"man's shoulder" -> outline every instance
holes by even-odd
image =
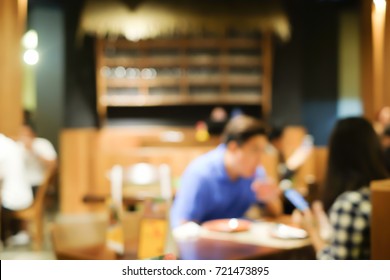
[[[49,157],[52,159],[54,159],[57,155],[57,154],[54,147],[50,141],[46,139],[42,138],[35,138],[33,144],[33,150],[37,153],[42,155],[40,156]]]
[[[52,143],[47,139],[39,137],[35,137],[37,138],[34,138],[34,143],[36,143],[48,145],[52,146]]]
[[[16,142],[14,141],[10,138],[0,133],[0,144],[3,146],[16,146]]]
[[[16,149],[18,149],[18,147],[17,143],[10,138],[9,138],[2,134],[0,134],[0,149],[2,154],[10,152],[11,149],[13,153]]]
[[[197,175],[204,176],[208,175],[213,172],[216,167],[220,162],[223,158],[223,150],[219,147],[216,148],[196,158],[189,164],[188,169],[192,171],[197,173]]]
[[[38,137],[34,139],[34,144],[33,142],[34,147],[38,148],[39,149],[50,149],[50,150],[54,149],[54,147],[52,143],[48,140],[44,138],[40,138]]]

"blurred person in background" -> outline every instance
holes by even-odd
[[[283,126],[272,126],[268,134],[268,138],[271,145],[271,153],[276,153],[278,160],[278,165],[277,169],[279,181],[286,179],[293,180],[296,173],[299,169],[305,162],[310,155],[313,149],[313,139],[311,135],[306,135],[303,140],[299,147],[296,148],[290,156],[286,159],[283,152],[283,143],[282,141],[285,129]],[[291,214],[295,208],[287,199],[283,198],[284,212],[286,214]],[[296,189],[299,191],[301,189]]]
[[[3,243],[6,243],[15,241],[18,243],[27,243],[29,239],[25,232],[21,231],[21,221],[13,219],[10,215],[12,211],[22,210],[27,208],[33,204],[33,197],[32,190],[25,177],[25,168],[23,160],[22,152],[17,143],[1,134],[0,135],[0,177],[1,199],[2,206],[1,213],[1,239]],[[10,235],[12,235],[9,240],[6,238]]]
[[[308,232],[319,259],[370,259],[370,218],[371,214],[370,191],[369,186],[371,181],[388,178],[388,173],[385,166],[385,161],[379,140],[371,124],[363,118],[354,117],[341,120],[336,124],[330,139],[327,170],[323,192],[323,204],[319,202],[313,203],[312,211],[304,211],[303,216],[295,214],[296,220],[300,220],[303,226]],[[322,231],[327,228],[331,229],[329,236],[325,237]],[[327,217],[325,210],[329,212]]]
[[[31,122],[26,122],[20,130],[19,139],[24,160],[25,167],[26,173],[26,179],[29,185],[32,187],[34,196],[35,196],[39,186],[41,185],[45,177],[45,175],[48,169],[49,168],[57,165],[57,154],[51,142],[46,139],[37,137],[36,132],[34,126]]]
[[[27,186],[32,196],[32,202],[24,204],[20,207],[9,207],[5,206],[4,214],[4,223],[8,225],[12,235],[5,241],[6,245],[24,245],[30,242],[30,237],[26,229],[27,225],[23,222],[10,217],[10,211],[15,210],[20,210],[26,208],[31,205],[39,187],[43,183],[47,170],[51,167],[57,165],[57,155],[53,146],[48,140],[36,137],[36,134],[32,124],[27,122],[21,127],[18,142],[12,142],[12,146],[17,146],[15,152],[13,147],[10,153],[14,156],[9,155],[12,159],[14,167],[11,167],[12,171],[7,171],[13,173],[17,172],[19,174],[17,179],[14,178],[15,175],[9,175],[13,184],[8,188],[13,188],[14,195],[20,192],[21,201],[27,198],[25,187]],[[3,241],[7,235],[5,231],[2,238]],[[7,146],[11,146],[9,142]]]
[[[209,220],[227,218],[241,218],[252,204],[259,203],[272,215],[280,215],[282,211],[282,205],[280,197],[280,191],[276,184],[268,181],[264,169],[260,166],[262,154],[268,143],[264,126],[260,121],[245,115],[240,115],[230,120],[226,127],[222,136],[224,142],[213,150],[203,155],[191,162],[185,171],[181,179],[181,186],[175,198],[171,211],[171,227],[177,227],[188,222],[202,223]]]
[[[379,111],[373,124],[375,130],[379,137],[385,154],[386,166],[387,169],[390,173],[390,107],[388,106],[384,106]]]
[[[386,165],[388,172],[390,172],[390,125],[385,128],[381,138],[381,143],[384,150]]]
[[[273,126],[270,130],[268,136],[269,141],[271,145],[272,152],[277,153],[278,159],[278,170],[279,180],[287,179],[291,179],[302,165],[303,165],[313,150],[314,142],[312,135],[307,134],[304,136],[300,146],[298,146],[288,158],[285,158],[283,151],[283,144],[282,142],[285,128],[281,127]]]
[[[224,108],[222,107],[214,107],[212,111],[211,112],[210,116],[206,123],[207,123],[208,131],[210,135],[218,135],[218,136],[222,134],[225,127],[229,119],[228,118],[228,114]]]
[[[390,106],[383,106],[379,111],[374,122],[374,128],[376,132],[379,136],[382,136],[384,132],[385,129],[389,126],[390,126]]]

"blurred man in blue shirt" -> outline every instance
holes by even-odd
[[[264,206],[272,215],[278,215],[282,213],[282,204],[280,198],[280,192],[276,185],[267,181],[264,169],[259,166],[262,153],[268,143],[264,126],[260,121],[248,116],[240,115],[232,119],[227,125],[223,134],[223,143],[215,149],[196,159],[188,166],[181,179],[181,185],[171,210],[171,226],[176,227],[187,222],[195,222],[200,224],[209,220],[227,218],[241,218],[252,204],[258,203]]]

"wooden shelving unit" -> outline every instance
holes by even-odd
[[[106,116],[107,107],[114,106],[150,106],[211,104],[249,105],[259,104],[262,108],[263,112],[268,113],[270,109],[272,52],[271,51],[271,36],[267,34],[253,36],[226,36],[222,38],[184,38],[158,39],[133,42],[122,39],[111,41],[104,39],[97,40],[96,47],[97,104],[100,117],[103,121]]]

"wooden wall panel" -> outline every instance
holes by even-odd
[[[372,87],[373,81],[373,45],[372,40],[371,17],[371,12],[372,0],[362,0],[361,11],[361,46],[360,50],[361,58],[361,87],[364,113],[366,117],[372,120],[375,114],[374,109],[372,97],[373,91]]]
[[[91,205],[88,205],[82,202],[82,198],[92,189],[95,183],[93,175],[92,168],[96,151],[95,145],[96,131],[95,129],[70,129],[62,131],[60,138],[60,211],[63,213],[73,213],[88,212],[92,210]]]
[[[0,49],[0,75],[1,79],[0,86],[0,132],[11,137],[15,137],[22,123],[22,86],[22,56],[21,39],[24,32],[27,9],[27,0],[0,0],[0,36],[1,40]]]
[[[371,259],[376,260],[390,260],[390,225],[389,221],[390,205],[390,180],[373,181],[370,186],[371,190],[372,213],[371,218]]]
[[[385,25],[384,46],[384,63],[383,61],[384,67],[383,71],[384,75],[384,89],[383,102],[382,106],[390,106],[390,79],[387,78],[387,76],[390,71],[390,14],[389,1],[387,1],[386,15],[385,20]]]
[[[269,117],[272,110],[272,59],[273,54],[272,51],[272,38],[271,33],[268,32],[264,34],[263,43],[262,47],[264,52],[263,73],[264,77],[269,77],[266,79],[264,79],[261,105],[262,109],[263,116],[267,121]]]
[[[385,11],[376,10],[374,3],[370,0],[362,0],[361,9],[361,66],[361,83],[364,113],[368,119],[375,120],[377,114],[382,107],[386,106],[390,106],[390,82],[387,76],[390,68],[389,64],[390,60],[390,17],[389,6],[388,4]]]

